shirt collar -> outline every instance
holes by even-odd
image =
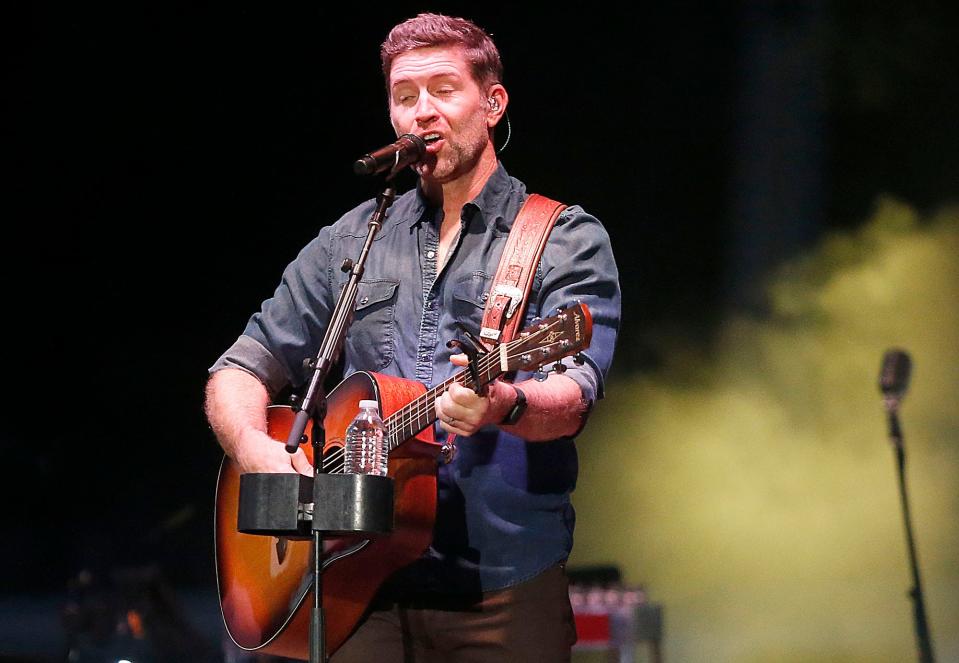
[[[514,189],[514,183],[502,163],[498,161],[497,167],[487,180],[479,194],[475,198],[464,205],[464,217],[471,217],[477,211],[482,213],[483,218],[495,218],[504,214],[509,194]],[[413,203],[409,222],[411,226],[420,222],[426,215],[434,212],[433,206],[422,193],[417,180],[416,193]]]
[[[472,207],[482,213],[485,218],[492,218],[503,213],[508,195],[513,188],[513,183],[502,163],[498,161],[496,170],[491,175],[478,195],[464,206],[464,208]]]

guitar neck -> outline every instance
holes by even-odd
[[[471,389],[475,389],[476,385],[469,370],[463,369],[450,378],[429,390],[387,418],[385,422],[387,430],[388,450],[391,451],[405,441],[434,423],[437,418],[435,408],[436,400],[446,392],[454,382]],[[480,386],[484,386],[503,374],[499,359],[499,353],[494,352],[477,358],[477,367],[480,380]]]
[[[586,305],[578,303],[567,309],[563,309],[554,316],[523,330],[517,338],[499,345],[476,359],[476,378],[470,369],[463,369],[447,380],[429,390],[386,419],[388,450],[392,450],[432,424],[436,419],[435,405],[437,398],[447,391],[454,382],[471,389],[481,388],[505,373],[520,370],[534,370],[549,361],[556,361],[590,345],[592,319]]]

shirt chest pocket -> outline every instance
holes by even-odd
[[[475,272],[455,283],[452,292],[450,307],[455,320],[461,322],[472,332],[479,336],[483,315],[489,295],[489,289],[493,278],[481,272]]]
[[[347,336],[346,347],[348,364],[363,370],[381,370],[393,362],[394,346],[394,320],[398,281],[392,280],[361,281],[358,285],[354,317]]]

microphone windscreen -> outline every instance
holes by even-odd
[[[880,390],[884,395],[901,397],[907,391],[911,370],[911,360],[908,353],[900,349],[890,349],[885,354],[883,358],[880,372],[879,383]]]

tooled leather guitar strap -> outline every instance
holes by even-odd
[[[567,205],[538,194],[531,194],[525,202],[513,224],[489,294],[479,337],[488,347],[511,340],[524,316],[528,297],[539,260],[544,250],[549,234],[558,217]]]

